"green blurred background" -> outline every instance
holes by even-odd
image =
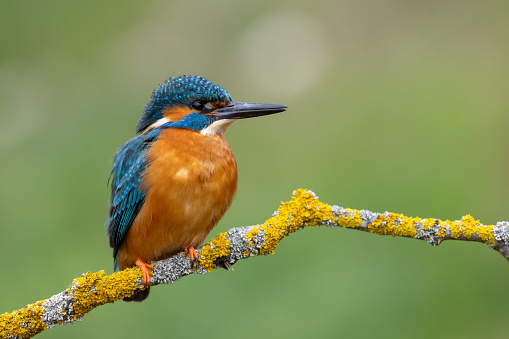
[[[3,259],[0,286],[0,313],[16,309],[64,290],[73,278],[86,271],[112,270],[112,260],[103,225],[107,214],[109,191],[106,186],[114,151],[134,133],[135,125],[153,89],[172,75],[199,74],[226,88],[237,101],[282,103],[291,107],[285,114],[237,122],[226,133],[239,165],[239,189],[234,204],[210,236],[235,226],[262,223],[297,187],[314,190],[323,202],[352,208],[399,212],[411,216],[457,219],[468,213],[487,225],[508,219],[509,159],[507,136],[509,101],[509,4],[508,0],[458,1],[283,1],[82,1],[45,1],[1,1],[0,6],[0,253]],[[234,272],[219,271],[203,276],[189,276],[173,285],[154,288],[149,299],[141,304],[119,303],[99,307],[73,326],[59,326],[40,334],[41,338],[171,337],[322,338],[452,338],[507,338],[509,263],[497,253],[478,243],[447,242],[436,249],[421,241],[379,236],[343,229],[314,228],[301,231],[282,242],[275,255],[238,262]]]

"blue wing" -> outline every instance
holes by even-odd
[[[159,131],[153,130],[138,136],[128,141],[120,148],[115,156],[113,167],[110,175],[111,183],[110,211],[108,221],[107,233],[110,245],[114,250],[113,255],[115,258],[121,246],[124,237],[144,203],[145,193],[143,189],[140,185],[144,171],[148,165],[148,161],[146,157],[146,153],[152,142],[156,141]]]

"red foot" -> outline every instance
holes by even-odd
[[[188,255],[189,253],[190,259],[191,264],[193,261],[198,260],[198,256],[194,247],[190,246],[185,249],[185,251]]]
[[[138,257],[136,261],[136,264],[140,269],[142,273],[142,281],[144,285],[149,285],[150,281],[150,275],[152,270],[152,266],[149,264],[145,262],[139,257]]]

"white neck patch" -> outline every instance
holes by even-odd
[[[223,119],[221,120],[217,120],[207,127],[202,129],[200,133],[204,135],[213,135],[217,134],[224,135],[224,133],[229,126],[236,120],[234,119]]]
[[[155,122],[146,128],[143,132],[143,133],[149,130],[151,130],[159,127],[166,123],[170,122],[171,121],[166,118],[163,118],[159,119]]]

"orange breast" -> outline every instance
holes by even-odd
[[[126,235],[117,257],[120,269],[135,266],[136,258],[140,257],[146,262],[167,258],[183,250],[189,246],[198,247],[230,206],[237,188],[237,168],[235,159],[224,137],[220,134],[210,135],[203,135],[198,132],[182,129],[165,129],[149,151],[148,156],[151,162],[144,174],[142,184],[146,191],[145,202]]]

